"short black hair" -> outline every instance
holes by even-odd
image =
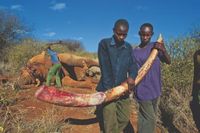
[[[49,49],[51,50],[52,43],[47,43],[46,46],[46,50]]]
[[[127,27],[128,28],[129,28],[129,24],[127,20],[125,19],[119,19],[115,22],[114,27],[115,30],[118,26],[122,25]]]
[[[142,30],[143,27],[150,27],[153,33],[153,25],[150,23],[145,23],[140,26],[140,30]]]

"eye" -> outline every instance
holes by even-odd
[[[127,36],[127,33],[120,33],[116,32],[117,35],[120,36]]]

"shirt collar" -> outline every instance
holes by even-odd
[[[117,45],[116,44],[115,39],[114,41],[114,36],[112,36],[110,45],[113,46]],[[119,48],[127,48],[126,43],[126,41],[124,41],[124,44]]]

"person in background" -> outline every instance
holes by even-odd
[[[51,58],[52,66],[49,70],[48,73],[46,80],[46,85],[49,86],[50,86],[51,80],[53,76],[56,76],[56,85],[59,89],[62,85],[61,82],[60,73],[62,66],[57,55],[57,52],[53,51],[49,45],[47,48],[47,51]]]
[[[139,34],[141,42],[137,48],[133,49],[132,56],[136,61],[139,68],[141,68],[149,56],[152,49],[154,48],[158,49],[159,52],[152,66],[147,74],[141,82],[137,85],[135,90],[134,90],[136,97],[137,100],[139,104],[138,129],[138,133],[155,133],[156,121],[157,110],[158,106],[159,98],[161,94],[161,66],[160,62],[164,62],[168,64],[171,64],[170,57],[167,52],[163,42],[162,43],[156,42],[150,42],[152,37],[154,33],[152,24],[148,23],[145,23],[141,25],[139,32]]]
[[[196,50],[193,56],[194,68],[193,83],[192,95],[192,99],[190,103],[190,107],[192,112],[194,121],[197,128],[200,133],[200,116],[199,118],[200,110],[200,49],[199,49],[197,50]]]
[[[99,83],[97,87],[97,91],[101,91],[104,92],[110,89],[119,85],[123,82],[127,80],[129,87],[129,89],[133,89],[133,88],[135,84],[135,78],[137,75],[137,67],[136,63],[132,60],[131,53],[132,53],[132,49],[131,45],[127,42],[125,40],[126,37],[129,29],[129,25],[126,19],[120,19],[115,22],[113,30],[113,36],[109,38],[102,39],[99,44],[98,51],[98,56],[100,67],[101,73],[101,77]],[[100,128],[101,132],[106,133],[121,133],[128,124],[129,123],[130,113],[130,102],[129,94],[127,93],[119,98],[119,99],[102,105],[102,106],[97,107],[97,117],[99,118],[100,124]]]

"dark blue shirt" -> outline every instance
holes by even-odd
[[[105,91],[119,85],[126,80],[128,76],[132,77],[134,80],[137,75],[137,66],[133,59],[132,58],[131,54],[132,52],[132,48],[130,44],[126,42],[120,46],[117,44],[116,43],[113,37],[109,38],[107,38],[100,41],[98,49],[98,55],[101,72],[101,78],[97,87],[97,91]]]

